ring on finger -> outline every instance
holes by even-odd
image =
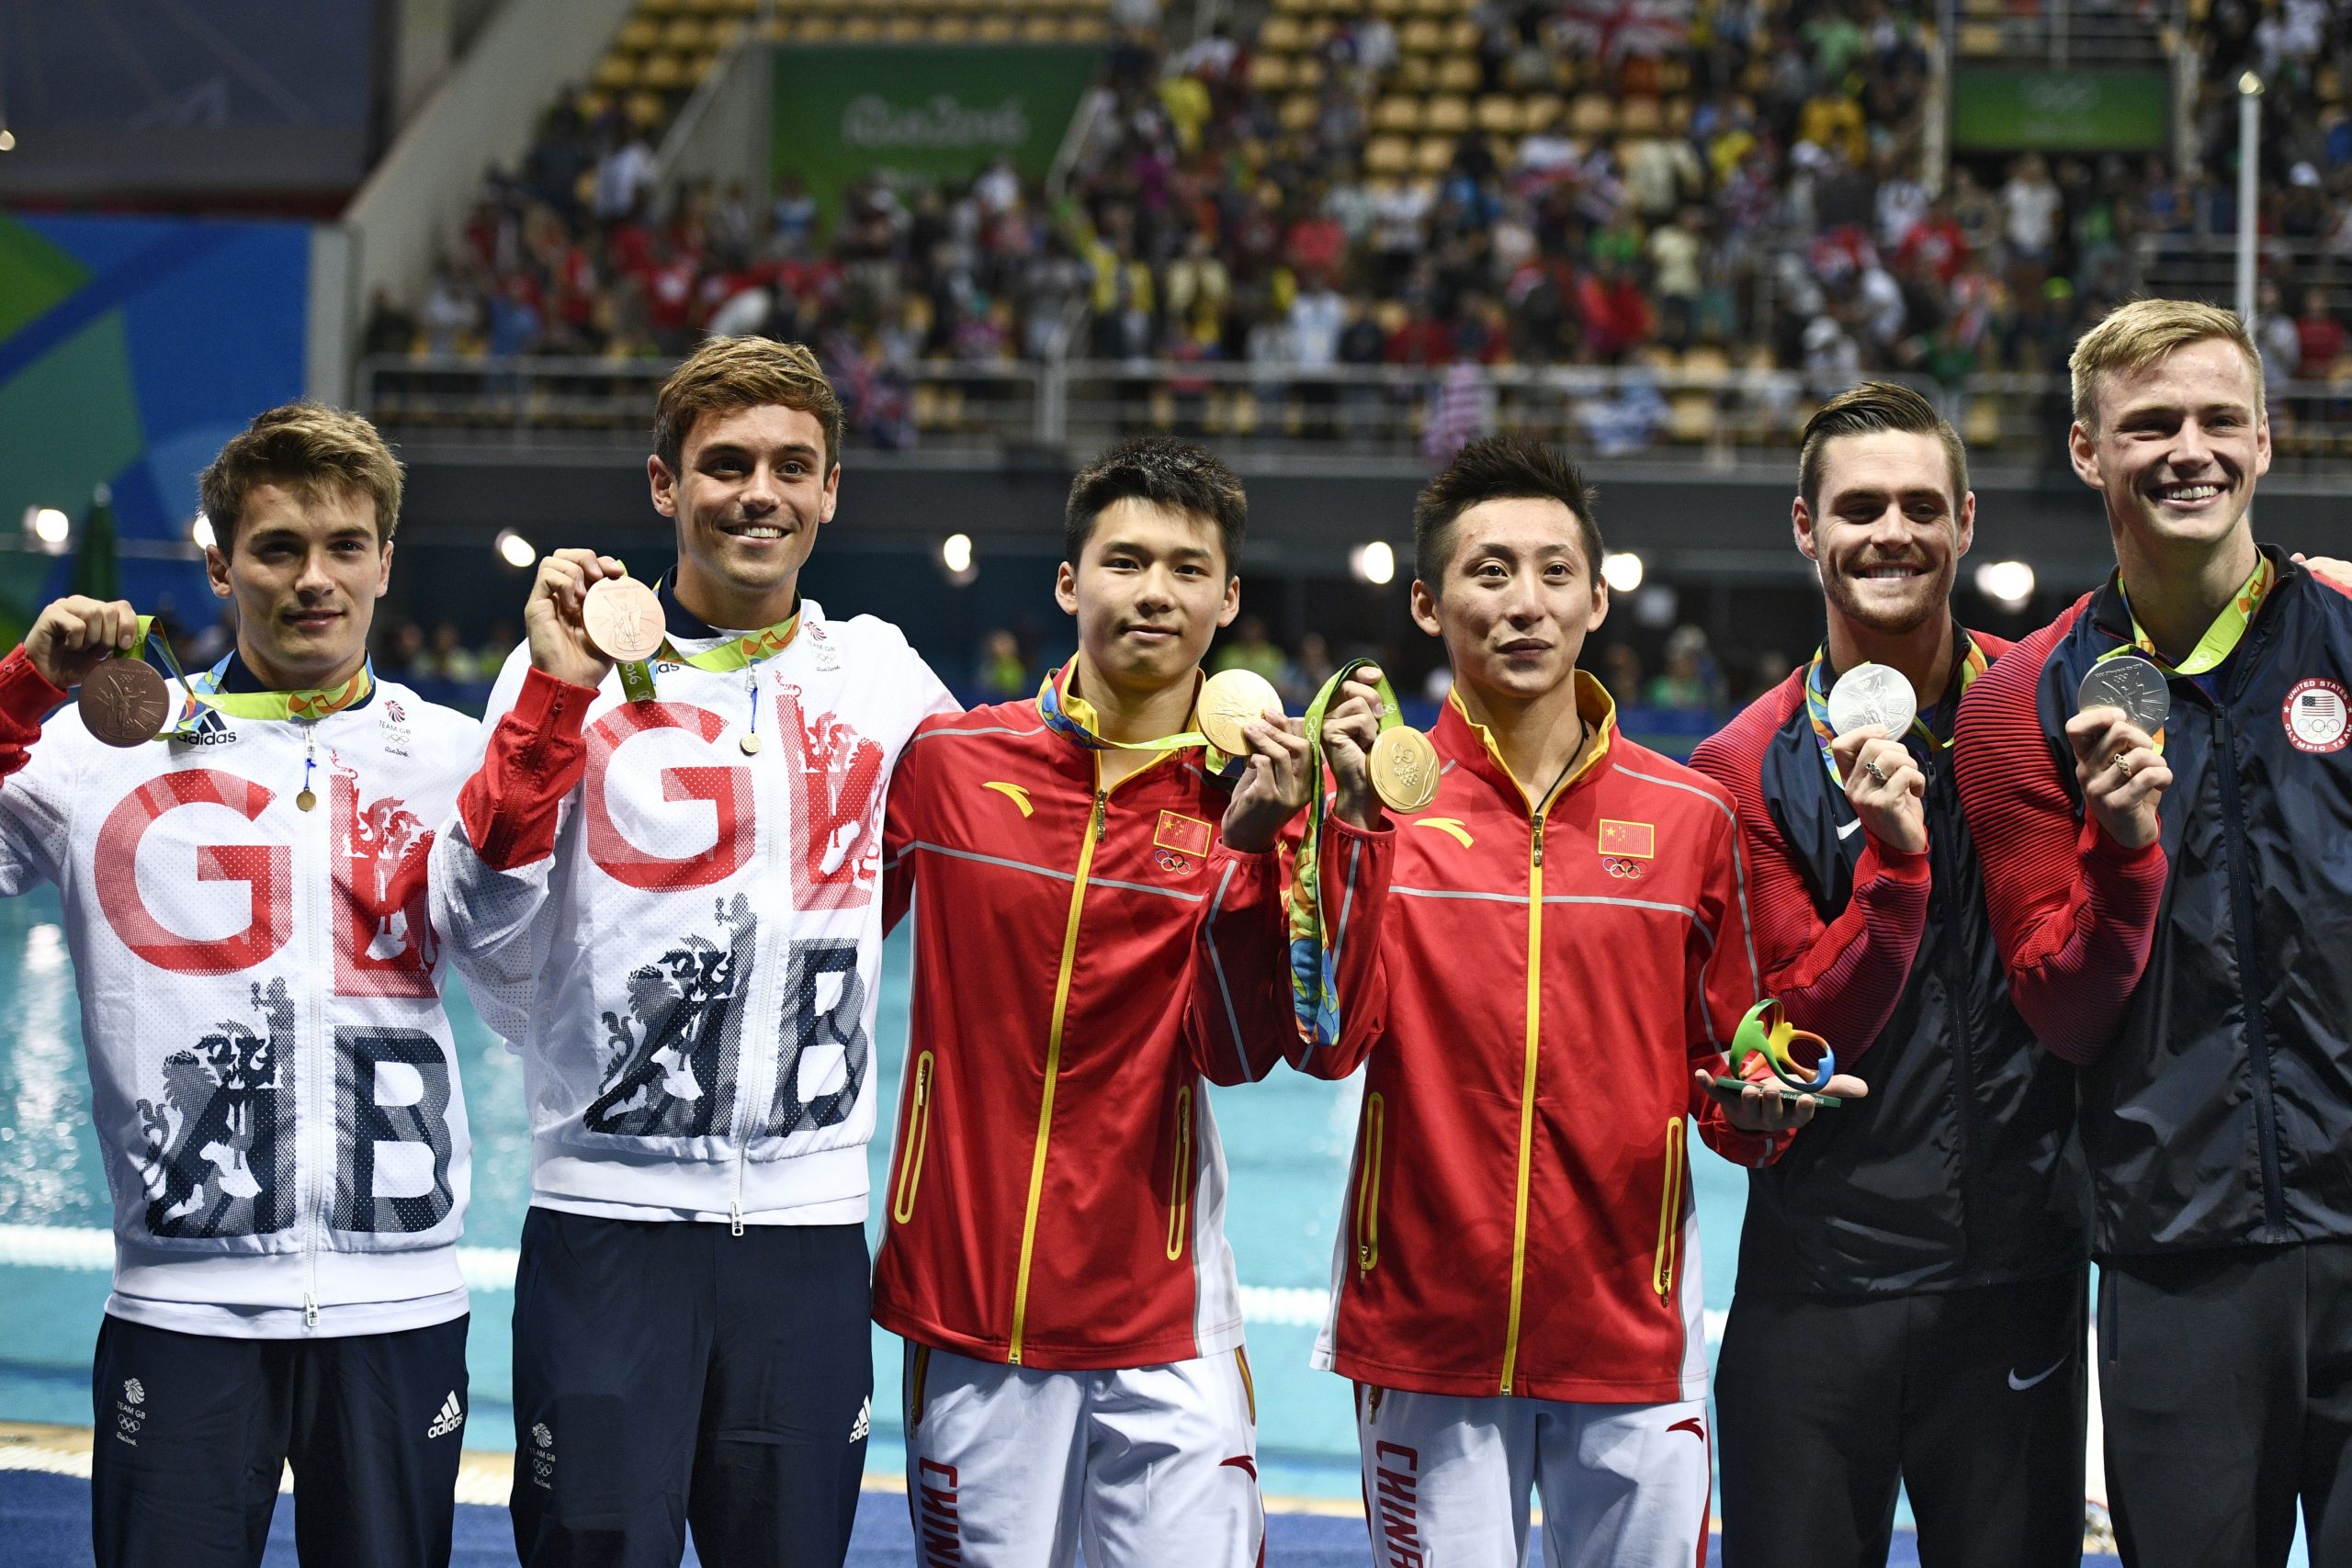
[[[1865,760],[1862,764],[1863,769],[1882,786],[1889,783],[1888,776],[1875,761]]]
[[[2127,779],[2131,777],[2134,770],[2128,755],[2124,753],[2118,753],[2112,761],[2112,766]]]

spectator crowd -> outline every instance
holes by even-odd
[[[1908,371],[1952,387],[1977,370],[2057,370],[2084,325],[2143,285],[2145,258],[2205,250],[2234,231],[2235,78],[2251,67],[2269,84],[2260,223],[2274,261],[2259,327],[2273,375],[2324,381],[2344,367],[2339,302],[2312,280],[2352,263],[2352,119],[2344,102],[2352,8],[2314,0],[2211,0],[2189,167],[2163,155],[1954,158],[1939,189],[1925,178],[1934,8],[1886,0],[1648,0],[1641,29],[1607,28],[1599,0],[1485,0],[1476,6],[1478,91],[1606,98],[1613,129],[1584,135],[1565,114],[1508,141],[1466,130],[1442,169],[1424,175],[1368,171],[1374,117],[1400,61],[1396,26],[1365,9],[1317,32],[1311,98],[1253,87],[1254,43],[1219,30],[1172,52],[1146,29],[1116,35],[1069,175],[1051,196],[1001,161],[966,184],[859,183],[827,214],[789,169],[771,199],[739,187],[661,189],[652,146],[624,117],[558,105],[521,167],[491,172],[466,231],[413,306],[377,299],[366,344],[373,353],[668,357],[707,333],[763,333],[819,346],[865,439],[888,446],[912,440],[909,378],[922,364],[983,367],[1070,355],[1109,361],[1227,362],[1288,372],[1341,366],[1691,365],[1800,369],[1816,396],[1870,372]]]

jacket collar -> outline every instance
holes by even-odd
[[[2096,592],[2089,617],[2097,630],[2114,643],[2130,644],[2135,640],[2132,614],[2120,583],[2120,567],[2111,570],[2103,585]],[[2277,576],[2273,586],[2256,611],[2248,634],[2261,624],[2272,604],[2278,601],[2291,581],[2306,575],[2306,569],[2290,559],[2282,547],[2275,546],[2258,546],[2261,554],[2269,558]]]
[[[1552,781],[1521,782],[1511,773],[1487,729],[1470,719],[1457,694],[1450,691],[1431,739],[1442,757],[1482,777],[1506,799],[1532,812],[1538,802],[1537,794]],[[1543,804],[1546,811],[1572,789],[1598,776],[1611,764],[1611,753],[1617,733],[1614,702],[1597,678],[1579,668],[1574,675],[1577,710],[1595,736],[1578,766]]]
[[[758,628],[728,629],[713,627],[683,605],[676,596],[673,574],[665,573],[657,584],[657,594],[662,607],[666,634],[673,643],[712,644],[730,640]],[[797,594],[794,608],[803,632],[822,618],[820,607],[806,596]]]

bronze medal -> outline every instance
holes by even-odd
[[[745,733],[739,742],[741,750],[747,755],[754,755],[760,751],[762,745],[762,738],[755,732]]]
[[[1435,748],[1426,733],[1401,723],[1385,728],[1379,733],[1367,761],[1374,790],[1387,808],[1405,814],[1427,808],[1437,795],[1441,766]]]
[[[1250,670],[1231,669],[1211,676],[1203,686],[1197,703],[1200,733],[1219,751],[1235,758],[1248,754],[1246,725],[1282,712],[1279,694],[1268,680]]]
[[[638,580],[625,577],[601,580],[589,590],[582,606],[582,625],[590,641],[607,657],[619,663],[640,663],[659,652],[665,640],[664,616],[657,592]]]
[[[171,707],[168,687],[162,674],[138,658],[119,657],[105,660],[81,684],[76,703],[86,729],[100,741],[118,748],[134,747],[157,738],[168,722]]]
[[[298,793],[295,802],[299,809],[307,812],[314,808],[316,802],[316,796],[313,791],[306,787]]]

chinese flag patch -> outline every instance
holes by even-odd
[[[1194,857],[1206,857],[1213,840],[1213,830],[1209,823],[1163,809],[1159,816],[1154,840],[1155,846]]]
[[[1655,828],[1653,824],[1603,819],[1599,824],[1598,852],[1603,856],[1648,859],[1655,856]]]

